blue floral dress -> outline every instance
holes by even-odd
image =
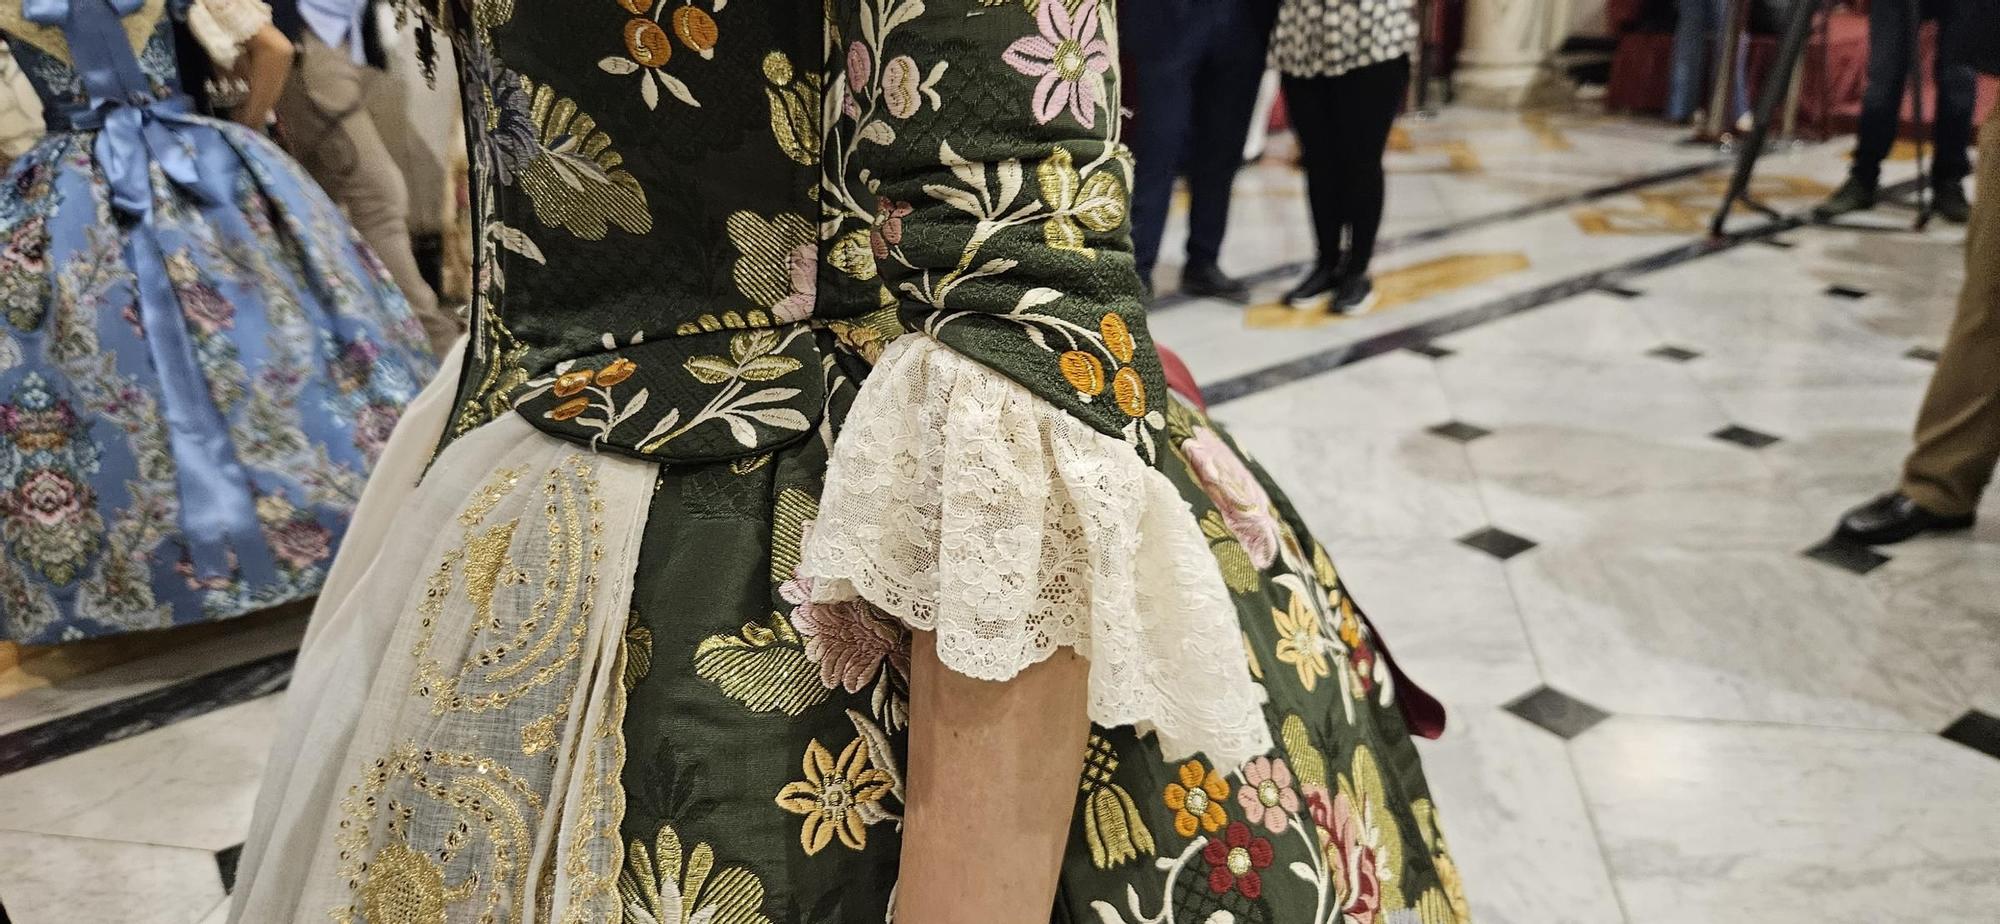
[[[0,28],[43,103],[49,132],[37,146],[16,161],[0,189],[0,638],[40,644],[231,617],[316,594],[379,448],[434,365],[405,303],[335,207],[276,147],[250,130],[193,115],[178,83],[170,17],[186,14],[186,0],[0,0]]]

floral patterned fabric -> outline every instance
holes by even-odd
[[[91,100],[62,28],[27,20],[18,0],[3,0],[0,24],[52,121],[50,133],[14,163],[0,191],[0,602],[0,638],[40,644],[235,616],[315,594],[376,454],[433,365],[402,299],[329,201],[274,145],[240,127],[184,115],[158,129],[193,154],[195,177],[150,167],[151,200],[139,217],[122,204],[94,150],[98,133],[71,124]],[[207,568],[190,559],[188,522],[208,514],[203,503],[182,504],[183,462],[193,457],[230,459],[231,467],[198,473],[240,499],[247,529],[232,534],[223,568]],[[142,98],[170,107],[179,94],[168,15],[183,15],[183,6],[148,0],[117,24],[128,39]],[[168,389],[159,357],[183,340],[192,395]],[[199,455],[184,452],[189,438],[212,446]],[[175,423],[192,417],[215,421],[198,427]]]
[[[1385,661],[1333,567],[1276,488],[1211,421],[1169,397],[1139,307],[1125,223],[1130,160],[1118,139],[1115,10],[1101,0],[448,0],[423,11],[458,40],[474,142],[480,285],[471,346],[447,443],[515,413],[553,437],[659,463],[623,630],[620,896],[627,924],[877,924],[887,919],[898,872],[907,744],[910,629],[865,599],[829,601],[800,563],[828,487],[828,461],[886,345],[899,336],[934,337],[1087,424],[1113,452],[1133,452],[1181,498],[1227,592],[1236,625],[1208,654],[1255,677],[1273,749],[1238,766],[1163,757],[1158,741],[1127,726],[1094,728],[1052,921],[1116,924],[1457,924],[1468,914]],[[474,830],[418,862],[394,839],[339,884],[395,903],[333,908],[336,919],[386,924],[409,908],[429,922],[584,920],[579,907],[528,907],[551,893],[534,884],[594,871],[554,851],[475,880],[406,870],[457,869],[486,835]],[[432,808],[354,802],[390,831],[438,830]],[[520,561],[518,570],[480,571],[482,586],[536,587],[549,578]],[[528,740],[505,728],[472,745],[515,760]],[[481,638],[466,640],[465,661],[509,662]],[[491,627],[535,623],[530,612],[495,613]]]

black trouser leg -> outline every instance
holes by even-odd
[[[1914,0],[1876,0],[1869,8],[1869,53],[1866,84],[1851,172],[1856,179],[1871,183],[1877,182],[1881,162],[1886,158],[1897,135],[1917,23],[1914,16]]]
[[[1234,182],[1240,167],[1264,67],[1269,27],[1259,28],[1250,12],[1238,4],[1222,4],[1216,9],[1224,17],[1207,48],[1195,84],[1197,89],[1186,171],[1190,194],[1188,265],[1216,262],[1226,231]]]
[[[1385,184],[1382,159],[1395,117],[1399,112],[1409,76],[1409,58],[1400,58],[1326,78],[1285,78],[1287,108],[1300,144],[1321,263],[1338,259],[1345,275],[1366,274],[1384,210]]]
[[[1973,127],[1977,90],[1977,73],[1965,60],[1954,38],[1964,30],[2000,28],[2000,23],[1972,23],[1971,4],[1962,0],[1944,0],[1936,5],[1939,24],[1935,71],[1936,92],[1934,182],[1939,185],[1959,184],[1971,173],[1971,164],[1968,151],[1973,141]]]
[[[1282,82],[1287,114],[1298,143],[1307,187],[1309,211],[1313,223],[1319,266],[1339,266],[1345,251],[1346,207],[1340,139],[1338,77],[1297,77],[1285,75]]]
[[[1189,50],[1190,42],[1148,21],[1128,16],[1124,45],[1131,51],[1131,67],[1125,78],[1135,86],[1134,121],[1126,139],[1135,157],[1135,176],[1131,199],[1132,234],[1137,267],[1143,278],[1149,279],[1158,256],[1176,179],[1191,131],[1198,56]]]
[[[1354,192],[1349,198],[1348,228],[1349,240],[1345,273],[1351,277],[1367,274],[1384,212],[1386,185],[1383,161],[1389,136],[1407,90],[1410,60],[1406,57],[1362,68],[1345,76],[1353,78],[1352,96],[1353,126],[1348,136],[1351,152],[1347,166]]]

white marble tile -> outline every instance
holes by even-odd
[[[231,901],[226,898],[217,905],[209,914],[200,920],[199,924],[226,924],[231,910]]]
[[[5,776],[0,776],[0,829],[216,850],[242,842],[278,718],[281,697],[271,695]]]
[[[1890,549],[1892,561],[1868,577],[1894,624],[1904,630],[1904,636],[1933,660],[1964,696],[1964,704],[2000,717],[2000,530],[1988,542],[1966,537],[1927,537]]]
[[[0,900],[13,924],[198,924],[224,899],[223,888],[212,852],[203,850],[0,830]],[[8,801],[9,813],[17,806]]]
[[[1437,344],[1474,357],[1552,357],[1562,359],[1640,358],[1649,350],[1666,343],[1629,300],[1602,293],[1588,293],[1552,305],[1496,321],[1438,339]]]
[[[1489,355],[1468,351],[1437,364],[1456,418],[1491,429],[1536,426],[1568,428],[1670,441],[1696,441],[1730,422],[1723,409],[1676,364],[1640,355],[1573,355],[1566,357],[1533,354]]]
[[[1338,535],[1322,538],[1352,596],[1368,614],[1406,674],[1453,710],[1496,707],[1524,695],[1543,683],[1501,562],[1449,539],[1366,540],[1349,541]]]
[[[1784,485],[1756,453],[1704,437],[1645,439],[1561,426],[1515,426],[1476,441],[1467,447],[1492,524],[1542,543],[1636,541],[1666,546],[1801,549],[1825,535],[1826,523],[1784,492]]]
[[[1562,741],[1513,716],[1494,709],[1460,709],[1451,716],[1451,727],[1440,741],[1420,741],[1426,772],[1452,852],[1463,876],[1474,919],[1482,924],[1616,924],[1624,919]]]
[[[1861,578],[1790,552],[1564,546],[1539,550],[1510,562],[1509,572],[1522,617],[1551,686],[1614,714],[1636,714],[1936,732],[1965,710],[1965,699],[1911,643],[1912,626],[1889,616]]]
[[[1229,431],[1276,480],[1315,533],[1337,541],[1381,537],[1455,537],[1482,527],[1486,522],[1471,466],[1461,445],[1425,432],[1358,428],[1342,430],[1312,426],[1235,426]]]
[[[2000,900],[2000,762],[1932,735],[1709,724],[1620,717],[1576,740],[1571,750],[1632,924],[1689,924],[1693,922],[1756,922],[1760,924],[1819,924],[1830,921],[1986,922]]]
[[[1452,411],[1432,360],[1410,352],[1392,352],[1252,395],[1216,408],[1215,416],[1231,427],[1262,425],[1307,427],[1334,434],[1358,428],[1413,431],[1451,420]]]

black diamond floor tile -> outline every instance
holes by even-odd
[[[0,905],[0,924],[11,924],[11,920],[4,906],[5,905]]]
[[[1435,344],[1426,342],[1407,347],[1411,351],[1433,359],[1439,359],[1453,355],[1455,351]]]
[[[1968,712],[1940,734],[1948,740],[1964,745],[1993,758],[2000,759],[2000,718],[1975,709]]]
[[[1452,421],[1428,428],[1428,432],[1461,443],[1468,443],[1491,434],[1490,430],[1460,421]]]
[[[243,845],[239,844],[215,852],[215,858],[219,874],[226,893],[233,893],[236,882],[237,872]]]
[[[1702,356],[1700,352],[1682,347],[1671,345],[1663,345],[1647,351],[1647,355],[1658,358],[1676,362],[1687,362]]]
[[[1759,239],[1756,243],[1776,249],[1787,250],[1793,249],[1797,246],[1794,242],[1780,238],[1772,237]]]
[[[1500,560],[1505,561],[1536,547],[1536,543],[1528,539],[1512,534],[1500,529],[1489,527],[1459,538],[1460,543],[1493,556]]]
[[[1803,552],[1808,557],[1859,575],[1864,575],[1889,562],[1892,558],[1866,547],[1830,539]]]
[[[1834,285],[1827,288],[1824,293],[1830,296],[1850,300],[1857,300],[1867,297],[1870,293],[1865,290],[1842,285]]]
[[[1612,283],[1606,283],[1598,287],[1600,291],[1625,299],[1635,299],[1645,296],[1644,291]]]
[[[1550,687],[1543,686],[1515,700],[1504,707],[1509,712],[1565,739],[1572,739],[1608,718],[1609,714],[1604,711]]]
[[[1711,434],[1713,438],[1751,449],[1761,449],[1780,442],[1782,438],[1738,425],[1731,425]]]
[[[1903,354],[1905,358],[1932,363],[1938,362],[1941,357],[1938,351],[1924,347],[1913,347]]]

